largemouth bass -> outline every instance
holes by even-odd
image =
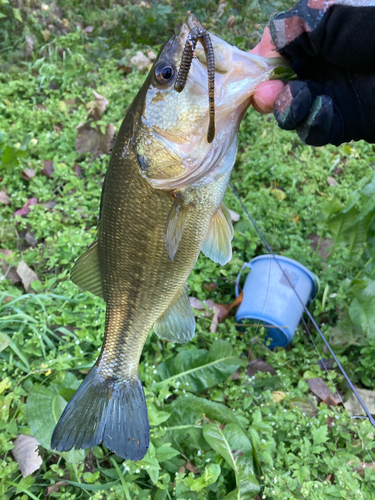
[[[103,298],[107,304],[104,342],[99,358],[65,409],[53,433],[51,447],[59,451],[89,448],[102,443],[118,455],[126,459],[139,460],[147,453],[149,442],[149,426],[144,393],[139,377],[138,366],[144,344],[152,327],[160,337],[176,342],[187,342],[194,336],[195,321],[186,291],[186,281],[201,251],[215,262],[223,265],[231,259],[233,230],[228,210],[222,202],[237,153],[237,135],[240,122],[250,103],[251,94],[259,83],[268,79],[280,61],[264,59],[233,47],[214,35],[210,35],[215,59],[215,131],[207,135],[210,119],[210,112],[206,54],[201,43],[197,43],[182,93],[177,92],[174,86],[185,46],[193,29],[200,23],[189,13],[179,32],[165,44],[123,121],[111,157],[102,192],[98,238],[78,260],[73,268],[71,278],[78,286]]]

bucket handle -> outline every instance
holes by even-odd
[[[239,284],[242,272],[244,269],[244,268],[248,267],[250,270],[252,267],[251,263],[245,262],[242,267],[241,270],[238,275],[236,280],[235,291],[235,296],[238,297],[239,293]]]

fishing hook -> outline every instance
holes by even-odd
[[[210,36],[206,29],[202,27],[200,23],[196,20],[195,25],[188,34],[181,59],[181,63],[175,83],[174,88],[177,92],[182,92],[185,86],[194,55],[194,51],[198,41],[200,41],[204,49],[207,64],[208,84],[209,110],[209,124],[207,136],[208,143],[212,142],[215,136],[215,104],[214,100],[215,78],[215,65],[214,52]]]

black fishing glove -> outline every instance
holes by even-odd
[[[302,140],[307,144],[318,146],[330,143],[336,145],[352,140],[363,139],[371,143],[375,142],[375,0],[340,0],[336,1],[312,0],[301,0],[296,6],[287,12],[276,15],[270,23],[270,29],[273,42],[278,52],[292,61],[292,67],[298,78],[289,82],[278,96],[275,102],[274,114],[280,127],[287,130],[295,129]]]

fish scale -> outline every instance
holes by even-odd
[[[280,64],[241,51],[210,34],[221,67],[215,74],[215,122],[216,136],[206,140],[209,120],[207,67],[198,42],[196,49],[198,56],[194,58],[181,94],[173,89],[187,36],[199,21],[190,13],[181,27],[181,31],[162,48],[149,74],[128,111],[118,134],[104,182],[100,207],[100,220],[97,239],[77,261],[71,273],[71,280],[82,288],[103,298],[107,305],[103,347],[98,359],[66,407],[52,435],[51,447],[59,451],[86,448],[102,443],[121,457],[139,460],[146,455],[149,444],[149,428],[145,398],[139,375],[139,362],[144,344],[151,329],[162,338],[174,342],[187,342],[194,336],[195,320],[186,291],[186,281],[201,251],[215,262],[222,265],[230,261],[233,230],[229,212],[222,202],[236,157],[238,128],[256,85],[270,76],[274,67]],[[211,54],[209,62],[212,75],[214,59]]]

